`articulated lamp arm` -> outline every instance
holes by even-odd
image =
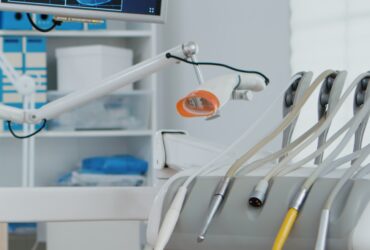
[[[12,122],[21,123],[36,124],[44,120],[52,119],[62,114],[84,105],[99,98],[109,94],[129,84],[139,80],[179,61],[175,59],[166,57],[167,52],[180,57],[190,58],[197,53],[198,49],[197,45],[190,41],[189,43],[181,45],[145,61],[116,74],[108,78],[101,84],[93,88],[81,90],[75,92],[61,98],[46,105],[39,109],[31,110],[24,110],[0,104],[0,119],[7,120]]]
[[[14,86],[18,93],[22,95],[23,96],[28,96],[34,94],[36,90],[36,85],[35,80],[31,77],[25,74],[22,75],[17,72],[14,67],[9,61],[4,54],[0,53],[0,68],[7,77],[10,83]]]

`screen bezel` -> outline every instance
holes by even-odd
[[[162,0],[161,5],[160,16],[141,14],[121,13],[106,11],[89,10],[83,9],[78,9],[58,7],[54,7],[22,4],[4,3],[0,1],[0,11],[9,11],[24,12],[45,14],[49,14],[62,17],[82,18],[87,19],[109,19],[127,21],[151,22],[160,23],[164,23],[166,19],[167,12],[167,8],[168,0]]]

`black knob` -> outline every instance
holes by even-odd
[[[296,91],[297,90],[299,85],[300,79],[299,79],[295,81],[291,86],[292,91]]]
[[[363,105],[365,101],[365,93],[363,92],[358,92],[356,95],[356,105],[359,107]]]
[[[363,91],[366,91],[367,87],[369,83],[370,78],[369,80],[369,78],[365,78],[361,80],[361,87]]]
[[[294,99],[293,95],[289,92],[287,92],[285,96],[285,103],[286,107],[291,107],[293,104],[293,99]]]
[[[326,107],[328,105],[329,101],[329,95],[324,93],[323,92],[320,96],[320,104],[322,107]]]
[[[18,12],[16,12],[15,15],[15,19],[19,21],[19,19],[20,21],[23,17],[22,13]]]
[[[45,14],[41,14],[40,16],[41,20],[45,20],[44,21],[48,19],[49,15]]]
[[[326,88],[327,92],[330,92],[333,86],[335,78],[334,78],[331,76],[327,78],[326,81]]]

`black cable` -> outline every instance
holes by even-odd
[[[237,72],[246,73],[255,74],[259,75],[265,79],[266,85],[268,85],[270,81],[268,77],[262,73],[257,71],[245,70],[239,69],[225,64],[212,62],[197,62],[189,61],[185,59],[171,54],[172,53],[167,53],[166,56],[166,58],[173,58],[188,64],[199,66],[199,65],[214,66],[223,67]]]
[[[45,119],[43,119],[43,122],[40,128],[31,134],[24,136],[20,136],[15,133],[12,127],[12,123],[11,121],[7,121],[8,127],[10,132],[15,138],[20,139],[27,139],[32,137],[36,135],[42,131],[46,126],[47,124],[47,120]]]
[[[27,13],[27,17],[33,28],[40,32],[46,33],[51,31],[55,29],[58,26],[62,24],[62,22],[61,21],[57,21],[53,19],[53,23],[52,26],[46,29],[41,28],[34,22],[30,13]]]

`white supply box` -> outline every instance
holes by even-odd
[[[58,82],[58,90],[62,92],[71,92],[79,89],[92,87],[102,82],[104,79],[133,65],[133,54],[132,50],[101,45],[93,45],[91,46],[85,46],[61,48],[56,49]],[[132,84],[122,89],[123,90],[132,90]]]

